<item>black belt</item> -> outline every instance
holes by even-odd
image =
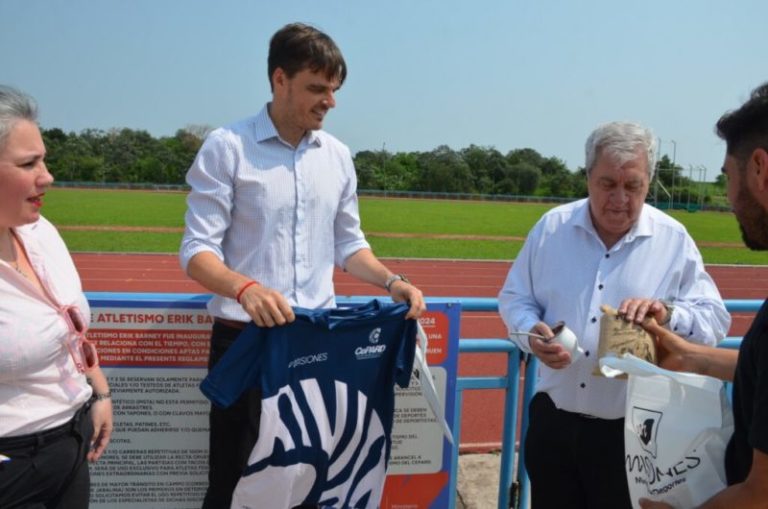
[[[71,434],[83,414],[87,411],[89,404],[86,404],[75,414],[71,420],[63,424],[50,429],[25,435],[6,437],[0,437],[0,453],[6,449],[12,449],[36,446],[41,446],[45,444],[52,443]]]
[[[219,323],[219,324],[233,329],[242,330],[248,325],[248,322],[244,322],[226,319],[218,317],[214,317],[214,322]]]

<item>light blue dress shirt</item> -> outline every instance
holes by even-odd
[[[344,266],[346,259],[360,249],[369,247],[361,230],[356,190],[357,182],[353,162],[348,148],[334,137],[322,131],[309,131],[295,148],[280,138],[265,106],[258,115],[213,131],[207,137],[185,179],[192,189],[187,199],[186,226],[180,250],[181,265],[185,270],[191,258],[202,251],[213,252],[228,267],[280,292],[291,305],[310,308],[335,307],[333,276],[334,265]],[[235,320],[250,321],[249,317],[235,300],[216,295],[208,304],[211,315]]]
[[[597,357],[602,303],[616,308],[627,298],[646,298],[667,299],[675,305],[669,328],[690,341],[712,345],[724,338],[730,325],[730,317],[713,280],[705,271],[700,253],[682,224],[646,203],[637,222],[625,236],[607,250],[592,224],[587,198],[557,207],[546,213],[533,228],[512,267],[499,296],[500,315],[511,331],[529,331],[539,320],[551,325],[562,319],[575,333],[581,346],[587,353],[564,369],[550,369],[541,362],[537,390],[548,393],[558,408],[608,419],[624,417],[626,381],[592,375],[598,363]],[[523,351],[531,352],[527,337],[514,340]]]

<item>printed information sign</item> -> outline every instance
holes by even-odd
[[[450,481],[450,470],[453,447],[444,436],[442,425],[437,421],[421,393],[421,382],[413,376],[408,389],[396,388],[395,414],[392,435],[392,447],[387,479],[381,503],[381,509],[439,509],[448,508]],[[419,319],[428,339],[427,361],[440,402],[443,406],[445,419],[451,425],[454,417],[460,317],[461,309],[458,303],[430,304],[426,313]]]
[[[97,344],[101,365],[109,381],[113,396],[114,428],[111,443],[103,457],[91,467],[92,485],[91,508],[180,509],[199,509],[207,484],[208,432],[208,402],[199,391],[199,383],[206,374],[211,321],[203,300],[185,302],[169,301],[164,299],[126,301],[96,298],[89,294],[92,310],[92,319],[89,338]]]

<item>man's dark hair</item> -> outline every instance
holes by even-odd
[[[324,71],[328,79],[339,78],[339,87],[344,82],[347,72],[346,64],[340,50],[328,35],[313,27],[300,23],[293,23],[285,26],[274,34],[270,42],[270,47],[268,59],[268,77],[272,86],[272,77],[275,70],[280,67],[289,78],[307,68],[313,72]]]
[[[725,113],[718,121],[716,125],[717,135],[725,141],[727,153],[743,161],[757,148],[762,148],[768,151],[768,82],[758,87],[752,92],[749,100],[736,110]]]

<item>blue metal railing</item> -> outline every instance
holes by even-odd
[[[502,446],[500,462],[500,476],[499,499],[500,507],[509,507],[509,492],[514,474],[515,460],[515,437],[517,429],[518,413],[519,374],[520,366],[518,348],[508,340],[496,339],[486,339],[474,340],[467,339],[460,340],[459,353],[494,353],[503,352],[507,353],[507,375],[500,377],[458,377],[457,382],[456,398],[453,431],[455,447],[451,470],[450,502],[449,507],[455,507],[456,488],[458,469],[458,445],[460,441],[461,425],[461,412],[464,390],[479,389],[505,389],[504,406],[504,416],[502,432],[502,444],[512,444],[512,448]],[[525,380],[529,379],[526,375]]]

